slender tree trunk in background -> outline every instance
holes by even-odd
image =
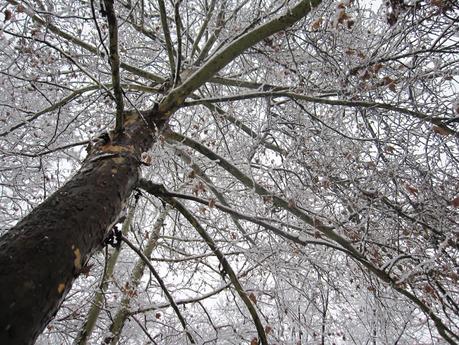
[[[137,181],[141,154],[150,148],[154,141],[153,130],[163,128],[165,121],[161,119],[155,109],[140,115],[136,112],[127,113],[125,117],[125,130],[97,143],[89,149],[89,153],[80,170],[64,185],[3,236],[0,241],[0,337],[2,344],[17,345],[32,344],[55,314],[87,259],[98,249],[100,249],[107,232],[117,219]]]
[[[109,328],[112,334],[110,344],[114,345],[119,343],[120,336],[126,321],[129,315],[129,307],[133,296],[129,294],[125,294],[115,315]],[[170,206],[167,206],[160,214],[153,226],[153,228],[149,238],[143,251],[145,257],[149,258],[157,245],[161,229],[163,227],[167,214],[170,210]],[[144,261],[140,258],[139,258],[131,273],[128,283],[129,288],[134,292],[137,290],[141,282],[141,279],[144,273],[146,265]]]

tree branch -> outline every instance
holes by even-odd
[[[72,57],[72,55],[51,43],[46,40],[41,39],[17,34],[11,31],[3,30],[3,32],[8,34],[12,36],[19,37],[25,39],[31,40],[42,43],[51,48],[57,51],[64,56],[73,64],[84,74],[91,80],[96,84],[98,84],[100,88],[104,88],[107,92],[108,95],[112,98],[114,97],[111,93],[97,78],[92,76],[90,72],[85,69],[79,62]]]
[[[176,31],[177,40],[176,61],[175,73],[173,73],[173,87],[175,87],[179,84],[180,80],[181,61],[182,57],[182,37],[181,26],[180,11],[180,6],[181,0],[175,0],[174,9],[174,15]]]
[[[199,46],[200,41],[202,37],[202,36],[207,29],[208,25],[209,22],[212,17],[215,6],[216,0],[211,0],[205,19],[202,24],[195,39],[191,50],[190,56],[192,59],[195,53],[200,51]]]
[[[214,290],[199,296],[194,297],[176,301],[176,305],[184,305],[199,302],[215,295],[216,295],[221,292],[228,288],[231,284],[232,283],[227,283],[218,288]],[[168,303],[163,303],[146,308],[140,309],[130,312],[130,315],[136,315],[136,314],[149,312],[155,310],[169,307],[172,304]]]
[[[244,100],[256,98],[271,97],[286,97],[292,99],[301,100],[313,103],[351,107],[374,108],[387,110],[405,114],[435,125],[439,126],[450,134],[459,137],[459,133],[445,125],[444,121],[437,118],[433,118],[423,113],[403,108],[393,105],[385,103],[364,101],[331,99],[309,96],[293,92],[285,91],[261,91],[230,96],[226,96],[188,101],[183,103],[182,106],[204,105],[221,102]]]
[[[179,157],[189,165],[190,165],[193,170],[207,185],[214,195],[215,195],[222,205],[229,207],[229,205],[226,201],[224,196],[215,187],[210,179],[202,170],[197,164],[193,163],[191,157],[183,150],[176,148],[176,151]],[[232,213],[231,215],[232,219],[234,223],[238,229],[243,235],[247,240],[247,241],[253,245],[255,245],[255,243],[250,237],[240,223],[237,218]]]
[[[53,24],[41,18],[41,17],[34,13],[35,11],[30,7],[26,7],[25,12],[31,17],[33,21],[40,24],[47,28],[51,32],[73,44],[74,44],[96,55],[96,56],[105,57],[103,52],[94,46],[82,40],[77,37],[62,30]],[[163,83],[166,79],[158,75],[153,73],[125,63],[121,61],[120,67],[130,72],[135,75],[139,76],[148,80],[151,80],[157,83]],[[16,6],[20,4],[20,2],[15,0],[6,0],[11,4]],[[21,5],[26,6],[22,2]]]
[[[192,344],[196,343],[193,337],[189,331],[188,332],[187,324],[172,296],[168,290],[164,282],[148,259],[133,243],[129,241],[126,237],[122,236],[122,240],[140,257],[149,268],[151,272],[161,287],[178,318],[188,338]]]
[[[217,21],[215,30],[205,44],[195,62],[195,65],[198,65],[207,57],[210,50],[213,46],[220,34],[224,26],[223,23],[224,19],[226,10],[227,1],[224,1],[217,16],[216,22]]]
[[[158,4],[159,6],[161,23],[165,41],[166,45],[167,54],[168,56],[171,73],[172,76],[175,76],[176,72],[174,58],[174,56],[170,32],[167,21],[167,15],[164,0],[158,0]]]
[[[116,15],[114,9],[114,0],[104,0],[107,14],[107,19],[109,31],[109,47],[110,55],[109,60],[112,73],[112,80],[113,86],[116,105],[116,116],[115,131],[120,134],[123,130],[124,124],[123,114],[124,110],[123,93],[121,86],[120,73],[120,61],[118,49],[118,27]]]
[[[256,28],[241,36],[229,44],[213,55],[205,64],[178,87],[174,89],[161,101],[159,109],[162,113],[173,112],[173,110],[183,102],[185,98],[216,74],[220,70],[250,47],[261,41],[265,38],[273,34],[289,27],[309,13],[313,7],[318,6],[322,0],[302,0],[295,6],[287,10],[285,14],[278,17]]]
[[[256,310],[239,281],[237,276],[223,254],[210,236],[193,215],[179,202],[173,198],[167,197],[164,199],[182,214],[195,229],[211,249],[228,275],[238,294],[246,306],[255,324],[258,335],[263,345],[268,345],[266,334],[263,326]]]
[[[194,140],[177,133],[171,132],[169,137],[194,149],[216,163],[232,175],[244,185],[248,188],[253,189],[255,193],[261,196],[271,196],[273,201],[273,205],[282,208],[316,229],[328,238],[336,242],[346,249],[352,258],[359,262],[378,278],[409,299],[415,304],[433,321],[437,329],[444,339],[451,344],[457,344],[452,338],[459,339],[459,337],[435,314],[433,310],[422,301],[413,293],[407,290],[400,285],[387,273],[367,260],[361,253],[357,251],[351,243],[342,236],[336,232],[334,227],[326,226],[318,219],[307,214],[298,207],[275,195],[249,177],[221,156],[215,153],[203,145]]]
[[[125,294],[121,301],[119,308],[118,308],[109,328],[113,335],[111,343],[113,345],[119,342],[119,339],[126,320],[130,314],[128,309],[132,296],[129,294]],[[143,252],[145,257],[149,258],[157,243],[160,231],[164,223],[166,217],[170,209],[170,206],[160,212],[158,217],[153,225],[152,230],[147,243]],[[129,285],[131,289],[137,289],[139,285],[145,269],[145,263],[143,259],[139,258],[131,272],[129,279]]]
[[[24,121],[14,125],[4,132],[0,133],[0,137],[4,137],[15,130],[20,128],[32,122],[40,117],[45,114],[56,110],[77,98],[78,97],[87,92],[103,88],[105,90],[108,88],[113,87],[111,83],[92,85],[75,90],[70,94],[48,107],[40,111],[35,113]],[[160,90],[146,86],[142,85],[130,84],[122,84],[122,88],[123,87],[128,90],[135,90],[145,92],[155,93],[159,93]]]
[[[244,214],[222,203],[212,202],[213,207],[232,216],[237,219],[242,219],[261,226],[277,235],[300,245],[305,246],[309,244],[322,245],[341,251],[347,254],[352,255],[347,250],[324,240],[310,240],[303,234],[292,234],[284,231],[256,217]],[[147,180],[141,179],[138,184],[139,187],[152,195],[160,198],[163,197],[178,198],[193,201],[208,206],[211,204],[211,200],[204,199],[191,195],[172,192],[168,191],[163,185],[157,184]],[[255,245],[252,239],[251,243]],[[306,230],[301,231],[306,233]],[[245,230],[244,233],[246,235]]]

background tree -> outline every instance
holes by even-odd
[[[37,343],[131,343],[306,344],[459,343],[458,184],[458,4],[448,0],[368,4],[362,1],[162,1],[8,1],[2,8],[0,83],[1,222],[4,233],[0,240],[0,338],[14,344]],[[127,213],[122,236],[111,229]],[[108,241],[121,248],[100,250]]]

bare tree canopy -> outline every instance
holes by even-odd
[[[459,344],[459,4],[451,0],[328,1],[314,0],[42,0],[30,1],[6,0],[0,8],[0,344],[260,344]]]

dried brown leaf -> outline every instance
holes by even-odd
[[[209,208],[214,208],[216,203],[216,200],[212,198],[208,200],[210,201],[209,202],[208,204]]]
[[[451,199],[451,205],[456,208],[459,208],[459,196],[455,197],[452,201]]]
[[[432,131],[437,134],[442,136],[446,136],[450,134],[448,130],[444,128],[434,125],[432,128]]]
[[[320,29],[323,22],[323,18],[321,17],[320,17],[313,21],[313,23],[311,25],[311,29],[312,31],[316,31]]]
[[[11,10],[7,9],[4,12],[4,22],[8,22],[7,21],[11,20],[13,14]]]
[[[252,291],[248,296],[251,301],[255,304],[257,304],[257,298],[256,296]]]

